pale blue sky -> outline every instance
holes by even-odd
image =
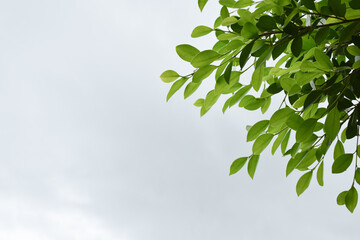
[[[0,153],[0,239],[13,240],[160,240],[277,239],[331,239],[358,240],[359,209],[352,215],[345,208],[336,206],[335,196],[350,184],[349,176],[327,176],[324,188],[318,187],[315,181],[299,199],[296,195],[295,187],[299,174],[285,178],[286,159],[277,154],[274,158],[267,153],[261,159],[254,180],[249,179],[245,171],[229,178],[228,172],[231,162],[238,157],[248,155],[252,145],[245,142],[246,126],[264,117],[257,113],[251,113],[235,108],[223,115],[219,104],[203,118],[192,104],[212,83],[185,102],[179,93],[167,104],[165,98],[170,85],[161,82],[159,76],[165,69],[175,69],[184,74],[192,69],[176,56],[175,45],[189,42],[204,50],[212,44],[212,37],[196,40],[190,38],[191,30],[198,25],[211,25],[218,10],[217,2],[211,2],[201,15],[194,0],[179,1],[73,0],[54,1],[36,0],[32,1],[14,0],[0,2],[0,142],[2,147]],[[330,172],[330,162],[324,170]]]

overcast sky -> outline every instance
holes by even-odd
[[[248,112],[235,108],[223,115],[219,104],[202,118],[192,104],[212,83],[184,102],[181,91],[167,104],[165,100],[170,85],[161,82],[159,76],[164,70],[173,69],[185,74],[193,70],[176,56],[175,45],[190,43],[203,50],[211,46],[213,37],[196,40],[190,38],[191,30],[198,25],[211,25],[220,7],[213,0],[201,15],[195,0],[178,1],[76,0],[51,1],[45,0],[13,0],[0,2],[0,162],[0,239],[13,240],[178,240],[287,239],[354,240],[359,238],[360,210],[351,215],[345,208],[336,206],[336,195],[351,186],[351,175],[333,176],[326,174],[325,187],[320,188],[314,180],[309,188],[299,199],[296,195],[295,186],[300,173],[285,177],[286,158],[270,155],[268,150],[261,159],[253,181],[242,171],[234,176],[228,177],[230,163],[238,157],[250,155],[251,144],[246,143],[246,126],[266,117],[258,113]],[[331,160],[330,154],[324,171],[330,172]]]

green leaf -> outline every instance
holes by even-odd
[[[316,10],[315,3],[314,5],[314,0],[301,0],[302,4],[307,8],[312,10]]]
[[[163,82],[168,83],[172,82],[176,80],[180,77],[178,73],[172,70],[168,70],[164,72],[163,72],[160,77]]]
[[[198,5],[200,10],[202,11],[208,1],[209,0],[198,0]]]
[[[166,101],[170,101],[169,100],[185,83],[189,79],[184,77],[178,80],[179,81],[174,82],[169,91],[167,95]]]
[[[360,9],[360,2],[357,0],[351,0],[349,3],[350,7],[354,9]]]
[[[224,73],[224,77],[227,84],[231,83],[230,82],[231,75],[233,63],[232,60],[228,65]]]
[[[345,15],[345,9],[344,5],[341,4],[341,0],[328,0],[328,5],[334,15],[341,17],[344,17]]]
[[[328,27],[323,27],[325,28],[320,28],[316,34],[315,37],[315,41],[316,45],[320,45],[327,37],[329,33],[329,29],[331,28]]]
[[[291,45],[291,50],[294,55],[294,56],[298,57],[300,54],[302,50],[302,38],[300,37],[296,37],[293,41]]]
[[[214,90],[211,90],[207,95],[205,99],[204,105],[205,109],[209,109],[216,103],[220,96],[221,95],[216,94]]]
[[[337,158],[335,160],[332,166],[332,173],[341,173],[347,170],[348,168],[351,164],[353,159],[353,155],[351,154],[344,154],[342,155],[341,155]]]
[[[330,60],[328,56],[323,52],[320,50],[316,48],[314,52],[315,58],[317,62],[325,68],[331,70],[333,69],[333,65]]]
[[[255,110],[261,107],[262,107],[265,102],[265,99],[263,98],[255,98],[255,97],[251,95],[248,95],[244,97],[239,104],[239,107],[243,107],[248,110]]]
[[[186,44],[181,44],[183,45],[179,45],[176,47],[176,51],[179,56],[179,57],[188,62],[192,62],[191,61],[200,51],[196,48],[190,45]]]
[[[248,59],[251,52],[252,48],[254,44],[254,42],[253,41],[248,44],[242,49],[241,54],[239,60],[240,66],[242,69],[245,65]]]
[[[257,37],[258,35],[258,31],[255,25],[250,22],[246,22],[243,27],[241,31],[241,36],[242,36],[246,39],[253,39]]]
[[[206,26],[200,25],[202,26],[197,26],[192,32],[191,36],[192,38],[196,38],[207,35],[208,34],[212,32],[214,30],[211,28]]]
[[[243,96],[248,93],[248,92],[251,88],[251,85],[246,85],[248,86],[245,86],[237,91],[232,97],[231,101],[229,105],[229,107],[231,107],[241,100]]]
[[[266,15],[260,17],[256,25],[256,27],[262,31],[270,31],[277,28],[276,23],[276,22],[273,17]]]
[[[339,42],[341,43],[345,42],[350,41],[352,37],[355,33],[359,31],[360,27],[360,22],[358,21],[353,23],[352,23],[344,28],[345,29],[341,30],[339,38]]]
[[[211,74],[217,67],[213,65],[206,65],[202,67],[201,67],[194,73],[192,81],[196,83],[198,83],[205,79],[209,76],[211,75]]]
[[[263,131],[265,131],[269,124],[269,120],[263,120],[254,124],[249,130],[247,136],[247,142],[255,140]]]
[[[360,48],[357,47],[357,46],[351,45],[353,46],[349,46],[348,45],[347,50],[351,55],[356,56],[360,56]]]
[[[248,159],[248,157],[242,157],[237,159],[232,163],[232,164],[230,168],[230,174],[228,175],[232,175],[238,172],[246,163]]]
[[[346,138],[349,139],[350,139],[358,135],[357,115],[357,109],[355,109],[355,110],[351,115],[350,120],[349,118],[348,124],[346,130]]]
[[[253,87],[255,91],[259,91],[259,90],[261,86],[262,80],[263,82],[264,70],[264,65],[254,71],[252,75],[251,84]]]
[[[299,196],[307,189],[310,184],[312,177],[313,172],[311,171],[308,172],[301,176],[297,183],[296,188],[297,195]]]
[[[294,23],[290,22],[284,27],[283,31],[288,34],[295,36],[298,34],[299,30],[298,28]]]
[[[348,210],[352,213],[353,213],[357,205],[358,201],[358,193],[354,186],[353,185],[346,195],[345,200],[345,204]]]
[[[270,106],[271,102],[271,97],[267,97],[263,99],[265,100],[261,107],[261,111],[263,115],[266,111],[267,111]]]
[[[324,170],[324,165],[322,161],[317,171],[317,179],[318,183],[320,186],[324,186],[323,174]]]
[[[198,99],[197,99],[193,105],[197,107],[202,107],[204,104],[204,99],[202,98]]]
[[[276,127],[280,125],[283,125],[286,121],[294,112],[294,110],[290,108],[286,107],[278,110],[274,113],[270,119],[270,125],[274,127]]]
[[[186,86],[184,93],[184,97],[185,99],[192,95],[199,87],[201,84],[201,82],[197,83],[191,82]]]
[[[200,112],[200,117],[204,116],[204,115],[210,110],[204,107],[206,106],[202,106]]]
[[[304,157],[296,167],[297,169],[301,170],[306,169],[312,165],[316,160],[316,149],[312,149],[308,151]]]
[[[272,56],[273,60],[274,60],[283,53],[286,49],[290,40],[287,37],[286,39],[282,39],[278,41],[274,47],[272,52]]]
[[[306,120],[301,124],[296,133],[296,142],[304,142],[309,139],[312,135],[317,122],[317,120],[315,119],[311,118]]]
[[[252,148],[253,154],[257,155],[259,154],[268,146],[272,139],[274,135],[272,134],[264,134],[260,136],[255,140],[255,141]]]
[[[255,70],[259,69],[260,67],[264,66],[266,65],[264,65],[271,55],[273,48],[269,47],[271,48],[267,48],[261,55],[258,59],[255,64]]]
[[[310,106],[314,104],[319,102],[322,96],[323,92],[320,90],[313,90],[315,91],[311,91],[308,96],[307,96],[305,101],[304,104],[304,110],[308,108]]]
[[[304,157],[306,154],[306,152],[304,151],[302,152],[301,152],[297,154],[289,160],[286,168],[286,177],[295,169]]]
[[[298,128],[302,125],[304,121],[302,117],[297,114],[294,114],[292,115],[287,119],[286,124],[288,127],[294,130],[298,130]]]
[[[340,193],[337,197],[337,204],[340,205],[345,205],[345,199],[348,192],[349,191],[344,191]]]
[[[281,151],[283,155],[285,154],[286,150],[289,140],[291,131],[288,131],[284,139],[281,144]]]
[[[226,6],[224,6],[221,8],[220,15],[222,19],[224,19],[230,16],[228,9]]]
[[[191,63],[194,67],[199,68],[203,67],[210,64],[216,60],[220,57],[220,54],[212,50],[205,50],[196,55],[192,60]]]
[[[358,168],[355,173],[355,180],[360,186],[360,168]]]
[[[283,141],[285,136],[287,132],[286,131],[282,131],[278,136],[274,142],[272,148],[271,152],[273,156],[280,145],[282,141]]]
[[[334,149],[334,153],[333,158],[335,159],[344,154],[345,154],[344,146],[343,146],[342,142],[338,140],[336,144]]]
[[[338,133],[340,129],[340,114],[337,108],[338,107],[334,107],[328,114],[326,118],[324,127],[324,131],[331,140],[334,140]]]
[[[221,23],[221,25],[225,26],[229,26],[235,23],[237,23],[238,19],[232,16],[230,17],[226,17]]]
[[[249,175],[253,180],[254,176],[258,163],[259,159],[259,155],[252,155],[252,156],[249,161],[248,166],[248,173]]]

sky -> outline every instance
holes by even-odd
[[[246,142],[246,126],[269,116],[234,108],[225,114],[221,114],[221,104],[217,104],[208,114],[200,118],[199,110],[191,104],[213,86],[211,81],[195,95],[184,101],[181,91],[168,102],[164,101],[170,85],[162,82],[159,77],[164,70],[173,69],[185,75],[193,69],[176,55],[175,46],[184,43],[192,44],[202,50],[212,46],[214,38],[190,39],[191,30],[198,25],[212,25],[220,8],[216,1],[210,1],[203,13],[199,11],[195,0],[178,1],[76,0],[51,1],[41,0],[15,0],[0,2],[0,145],[0,239],[13,240],[112,240],[249,239],[253,240],[268,239],[336,239],[351,240],[358,239],[359,209],[352,215],[345,208],[336,206],[336,194],[349,188],[352,180],[349,174],[338,176],[331,175],[331,155],[325,165],[325,186],[320,188],[314,180],[309,189],[300,197],[296,197],[295,186],[301,173],[295,173],[286,178],[285,171],[287,160],[279,155],[271,156],[267,150],[260,160],[254,181],[244,171],[229,177],[229,167],[234,159],[251,154],[251,144]]]

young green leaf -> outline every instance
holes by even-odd
[[[202,107],[204,104],[204,99],[202,98],[198,99],[197,99],[193,105],[197,107]]]
[[[237,22],[238,20],[238,19],[232,16],[230,17],[228,17],[224,18],[224,19],[221,23],[222,26],[229,26]]]
[[[206,96],[204,104],[205,109],[209,109],[216,103],[220,96],[221,95],[216,94],[214,90],[211,90]]]
[[[353,159],[353,155],[351,154],[345,154],[341,155],[337,158],[335,160],[332,166],[332,173],[341,173],[347,170],[351,164]]]
[[[286,168],[286,176],[287,176],[295,169],[305,156],[307,152],[305,151],[303,151],[297,154],[289,160]]]
[[[191,61],[200,51],[196,48],[190,45],[186,44],[181,44],[183,45],[179,45],[176,47],[176,51],[179,56],[179,57],[188,62],[192,62]]]
[[[333,158],[336,159],[340,156],[345,154],[344,146],[343,146],[342,142],[338,140],[336,144],[334,149],[334,153]]]
[[[200,10],[202,11],[206,4],[208,0],[198,0],[198,5]]]
[[[263,120],[254,124],[249,130],[247,136],[247,142],[255,140],[263,131],[265,131],[269,124],[269,120]]]
[[[184,97],[185,99],[192,95],[199,87],[201,84],[201,82],[197,83],[191,82],[186,86],[184,93]]]
[[[260,136],[255,140],[255,141],[252,148],[253,154],[258,155],[268,146],[272,139],[274,135],[272,134],[264,134]]]
[[[278,110],[274,113],[270,119],[270,125],[274,127],[281,125],[283,125],[287,120],[294,112],[294,110],[286,107]]]
[[[242,36],[246,39],[253,39],[257,37],[258,35],[258,31],[255,25],[250,22],[246,22],[241,31],[241,36]]]
[[[264,72],[264,65],[254,71],[252,75],[251,84],[256,92],[257,91],[260,89],[261,84],[263,80]]]
[[[302,117],[297,114],[294,114],[292,115],[287,119],[286,124],[288,127],[294,130],[296,130],[302,125],[304,121]]]
[[[212,32],[213,30],[212,28],[205,26],[201,26],[203,25],[199,26],[198,26],[192,31],[191,36],[192,38],[196,38],[204,36]]]
[[[185,83],[189,79],[184,77],[178,80],[179,81],[174,82],[169,91],[167,95],[166,101],[170,101],[169,100]]]
[[[249,175],[253,180],[255,172],[258,164],[259,158],[261,156],[257,155],[252,155],[252,156],[249,161],[248,164],[248,173]]]
[[[244,95],[251,89],[251,85],[246,85],[248,86],[245,86],[241,88],[231,97],[231,101],[229,103],[229,107],[231,107],[241,100]]]
[[[209,65],[220,57],[220,54],[212,50],[205,50],[196,55],[192,60],[191,63],[194,67],[199,68]]]
[[[323,174],[324,170],[324,165],[322,161],[319,167],[318,166],[317,175],[317,179],[318,183],[320,186],[324,186]]]
[[[352,213],[353,213],[357,205],[358,201],[358,193],[354,186],[353,185],[346,195],[345,200],[345,204],[348,210]]]
[[[271,152],[273,156],[280,145],[282,141],[283,141],[285,136],[287,132],[286,131],[282,131],[278,136],[274,142],[272,148]]]
[[[307,189],[310,184],[312,177],[313,172],[311,171],[308,172],[301,176],[297,183],[296,188],[297,195],[299,196]]]
[[[211,75],[211,74],[217,67],[213,65],[206,65],[202,67],[201,67],[194,73],[193,77],[192,82],[197,83],[198,83],[205,79],[209,76]]]
[[[243,157],[236,159],[231,165],[230,170],[230,174],[228,175],[232,175],[238,172],[246,163],[248,159],[248,157]]]
[[[168,83],[172,82],[176,80],[180,77],[178,73],[172,70],[168,70],[164,72],[163,72],[160,77],[163,82]]]
[[[344,191],[340,193],[337,197],[337,204],[340,205],[345,205],[345,199],[348,192],[349,191]]]

